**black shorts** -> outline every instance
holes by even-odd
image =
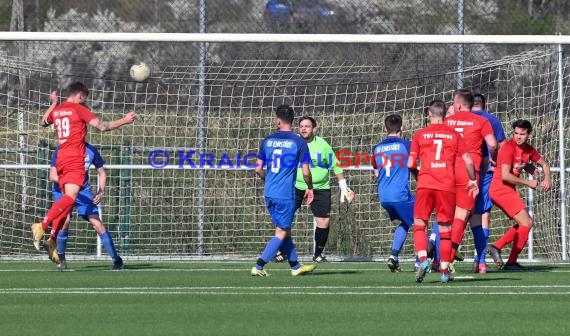
[[[324,218],[329,218],[331,210],[331,189],[322,189],[316,190],[315,188],[314,193],[314,199],[310,206],[312,212],[315,217]],[[296,209],[299,209],[304,199],[305,191],[295,188],[296,192]]]

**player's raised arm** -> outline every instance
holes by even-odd
[[[131,111],[126,114],[123,118],[113,121],[107,122],[109,121],[103,121],[98,118],[95,118],[89,121],[89,125],[101,131],[101,132],[105,132],[113,130],[125,125],[131,124],[137,119],[137,115]]]
[[[41,120],[40,121],[40,126],[45,127],[47,127],[53,123],[53,122],[50,117],[50,115],[53,110],[57,105],[58,100],[57,93],[56,91],[52,91],[51,96],[50,94],[51,103],[50,107],[48,109],[44,114]]]

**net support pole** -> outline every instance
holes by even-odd
[[[122,219],[120,223],[120,234],[122,245],[123,254],[127,255],[129,247],[130,241],[130,215],[131,193],[131,172],[128,168],[122,171],[121,178],[122,186],[124,190],[122,197],[124,204],[122,211]],[[122,163],[123,165],[127,165],[131,164],[131,154],[132,152],[130,139],[125,139],[123,144]]]
[[[534,221],[534,191],[532,188],[528,188],[528,193],[527,206],[528,212],[530,217],[533,218],[533,223]],[[529,231],[527,250],[528,254],[528,260],[530,261],[534,260],[533,248],[534,248],[533,230],[531,227],[530,233]],[[532,175],[528,175],[530,180],[534,179]]]
[[[201,154],[205,151],[206,143],[205,120],[205,93],[206,75],[205,70],[207,42],[200,43],[199,64],[199,80],[198,103],[198,147]],[[205,180],[206,174],[205,170],[202,169],[198,171],[199,177],[198,204],[198,242],[197,251],[198,255],[204,255],[204,237],[205,215]],[[200,10],[199,25],[200,33],[206,33],[206,5],[205,0],[200,0]]]
[[[464,47],[464,44],[457,44],[457,68],[456,81],[457,89],[462,89],[464,85],[463,76]],[[457,0],[457,5],[458,27],[458,35],[464,35],[464,0]]]
[[[568,260],[567,239],[567,204],[565,184],[565,176],[566,172],[565,165],[565,152],[564,129],[564,96],[563,75],[564,77],[563,68],[563,52],[562,45],[558,43],[558,98],[559,102],[558,119],[559,143],[559,156],[560,178],[559,186],[560,192],[560,220],[561,230],[562,260]]]

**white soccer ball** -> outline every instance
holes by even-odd
[[[130,71],[130,76],[134,81],[141,82],[145,81],[150,75],[150,67],[146,64],[142,62],[141,62],[131,66]]]

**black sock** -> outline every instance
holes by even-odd
[[[325,247],[328,237],[329,232],[329,228],[321,228],[317,227],[315,231],[314,237],[315,241],[315,248],[314,255],[317,256],[321,255]]]
[[[296,260],[294,261],[290,261],[290,259],[288,262],[291,268],[292,268],[298,265],[300,263]]]
[[[260,268],[263,268],[266,263],[263,259],[259,258],[258,258],[256,263],[259,267],[260,265]]]

